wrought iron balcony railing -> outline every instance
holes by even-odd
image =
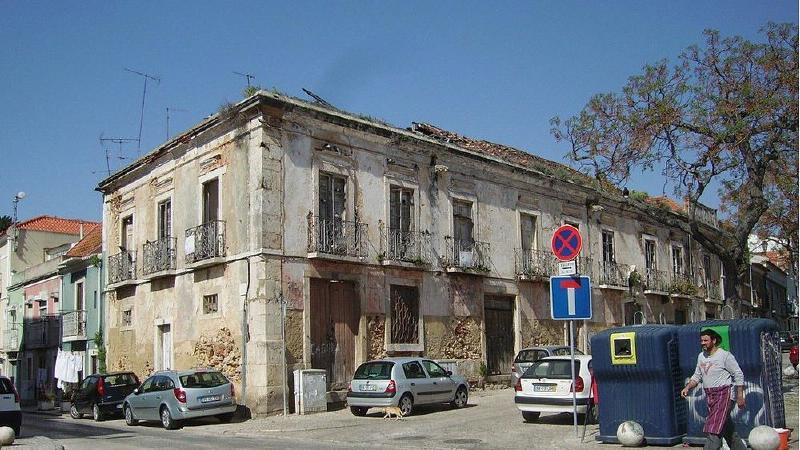
[[[108,260],[109,270],[109,283],[112,284],[128,280],[132,280],[136,278],[136,251],[123,251],[115,255],[109,256]]]
[[[63,314],[62,323],[63,337],[67,338],[80,337],[86,337],[86,310],[79,310],[77,311],[73,311]]]
[[[721,300],[721,296],[720,281],[706,280],[706,297],[713,300]]]
[[[404,231],[396,229],[386,229],[381,225],[381,234],[380,257],[387,261],[396,261],[412,263],[420,265],[430,263],[430,234],[428,233],[413,231]]]
[[[187,264],[191,264],[205,260],[225,256],[225,221],[210,221],[196,227],[190,228],[186,230],[185,250],[185,259]]]
[[[308,244],[307,249],[309,253],[322,253],[334,255],[365,258],[368,254],[368,245],[367,224],[351,221],[344,221],[336,219],[324,219],[316,216],[308,215]]]
[[[598,284],[608,286],[626,288],[629,286],[628,276],[631,270],[629,265],[605,261],[599,261],[597,269],[597,280]]]
[[[668,288],[668,292],[673,295],[686,296],[695,296],[698,292],[698,288],[691,276],[679,273],[673,273]]]
[[[490,244],[485,242],[457,240],[449,236],[445,238],[446,249],[445,256],[445,266],[453,268],[480,271],[488,272],[490,264],[489,256]]]
[[[170,237],[165,237],[154,241],[148,242],[143,245],[143,260],[142,271],[144,275],[147,275],[168,270],[174,270],[176,266],[175,257],[176,259],[176,238]]]
[[[24,338],[23,344],[26,349],[31,349],[53,347],[57,347],[60,343],[62,334],[61,325],[61,315],[47,315],[37,318],[24,320],[23,331]]]
[[[645,291],[661,292],[665,293],[669,292],[670,284],[669,276],[666,272],[651,268],[646,268],[643,282]]]
[[[19,351],[19,328],[6,328],[3,333],[3,340],[2,344],[5,351]]]
[[[556,273],[556,260],[551,252],[531,249],[515,249],[515,269],[517,277],[524,279],[546,279]]]

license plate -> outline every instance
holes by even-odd
[[[363,385],[362,388],[363,391],[374,391],[376,390],[376,386],[374,385]]]
[[[218,396],[210,396],[202,397],[200,402],[205,403],[218,401],[220,400],[220,396],[216,395]]]
[[[555,385],[541,384],[534,384],[533,387],[533,391],[536,392],[555,392]]]

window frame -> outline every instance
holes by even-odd
[[[424,293],[423,282],[404,278],[400,278],[388,275],[385,279],[384,290],[389,294],[384,296],[384,324],[384,335],[385,349],[390,352],[418,352],[425,351],[424,320],[423,301]],[[418,326],[417,337],[417,343],[393,343],[391,331],[392,323],[392,306],[391,302],[392,286],[411,287],[416,288],[418,305],[417,310],[417,322]]]

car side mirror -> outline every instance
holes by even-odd
[[[446,376],[450,377],[451,375],[452,377],[452,371],[448,370],[445,371]]]

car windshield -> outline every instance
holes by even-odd
[[[536,362],[527,369],[522,378],[539,378],[562,379],[571,379],[570,360],[564,359],[558,359],[556,360],[541,360]],[[575,371],[576,375],[579,374],[580,368],[580,360],[575,360]]]
[[[12,384],[9,379],[3,378],[1,379],[0,380],[0,394],[10,394],[14,393],[14,389]]]
[[[514,362],[518,363],[529,362],[533,362],[538,360],[546,356],[548,356],[545,350],[539,349],[527,349],[519,352],[516,357]]]
[[[229,382],[227,378],[219,372],[196,372],[194,373],[180,376],[181,385],[185,388],[211,388],[223,385]]]
[[[393,362],[383,361],[371,362],[365,363],[359,366],[355,373],[354,378],[360,380],[366,379],[375,380],[387,380],[391,379],[391,371],[394,364]]]
[[[114,387],[117,386],[138,385],[139,381],[135,375],[131,373],[124,373],[122,374],[108,375],[104,377],[104,382],[106,386]]]

